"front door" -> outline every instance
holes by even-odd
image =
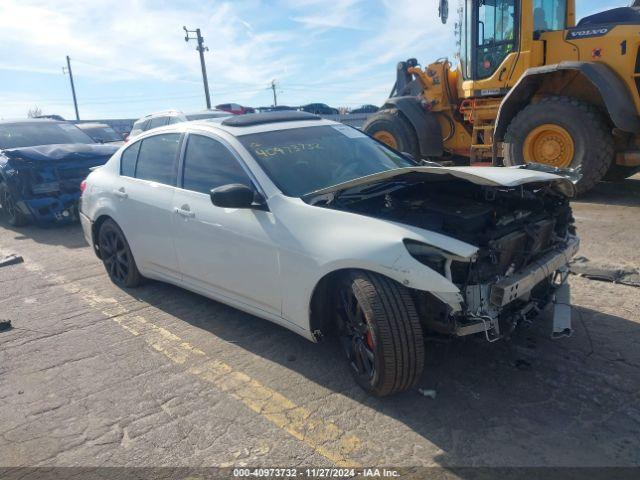
[[[239,159],[222,141],[205,135],[189,134],[183,161],[181,188],[177,188],[173,201],[173,234],[184,283],[217,297],[248,305],[266,312],[281,316],[281,296],[277,247],[274,238],[275,221],[273,215],[265,209],[242,209],[222,208],[212,205],[209,193],[211,189],[227,184],[240,183],[255,188]]]

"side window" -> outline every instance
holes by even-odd
[[[135,172],[135,177],[141,179],[174,186],[176,185],[176,161],[180,143],[180,134],[172,134],[174,133],[152,136],[142,140]]]
[[[550,30],[564,30],[566,27],[566,0],[533,0],[533,10],[534,32],[540,32]]]
[[[207,137],[192,134],[189,137],[184,160],[184,167],[183,188],[189,190],[208,194],[214,188],[233,183],[240,183],[251,187],[252,183],[238,161],[226,146],[219,142]]]
[[[168,124],[172,124],[179,123],[183,121],[179,116],[177,116],[173,115],[175,116],[170,116],[168,119]]]
[[[148,127],[148,129],[150,129],[166,125],[167,123],[168,117],[164,116],[159,116],[161,117],[156,117],[152,118]]]
[[[124,176],[134,177],[135,173],[136,163],[141,142],[138,141],[133,144],[124,150],[121,156],[120,163],[120,174]]]
[[[514,0],[480,0],[478,4],[477,53],[476,78],[480,79],[490,77],[496,70],[509,53],[515,50],[515,33],[514,28],[515,6]]]

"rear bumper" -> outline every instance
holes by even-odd
[[[86,242],[93,247],[93,242],[92,229],[93,223],[88,216],[81,212],[79,214],[80,222]]]
[[[29,216],[35,224],[66,224],[78,221],[78,207],[79,193],[70,193],[68,194],[60,194],[55,196],[45,197],[46,196],[18,200],[17,204],[24,214]]]

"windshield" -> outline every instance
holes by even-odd
[[[95,143],[89,136],[72,124],[64,123],[26,123],[4,124],[0,125],[0,148],[6,149],[44,145],[61,144],[91,144]]]
[[[113,142],[122,141],[122,137],[114,130],[108,126],[97,126],[93,127],[86,127],[81,129],[90,136],[96,141],[101,142]]]
[[[299,197],[317,190],[365,176],[397,168],[416,166],[411,161],[401,156],[355,129],[345,125],[327,125],[274,131],[238,136],[240,141],[272,180],[285,195]]]

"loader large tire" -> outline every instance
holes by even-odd
[[[413,127],[410,123],[400,111],[396,109],[383,109],[369,116],[363,127],[364,132],[398,151],[411,154],[415,160],[420,160],[420,153],[418,141],[416,133]]]
[[[614,147],[611,129],[603,115],[592,105],[572,98],[560,96],[549,96],[543,98],[537,103],[529,105],[520,111],[511,122],[505,135],[504,146],[504,162],[506,166],[520,165],[526,163],[542,163],[557,167],[578,169],[583,176],[576,186],[579,194],[586,192],[605,176],[611,165],[614,157]]]
[[[384,276],[374,273],[362,271],[351,271],[344,275],[337,289],[337,311],[339,336],[355,379],[360,386],[368,392],[377,396],[384,396],[404,391],[414,386],[421,376],[424,363],[424,348],[422,330],[413,300],[408,289]]]

